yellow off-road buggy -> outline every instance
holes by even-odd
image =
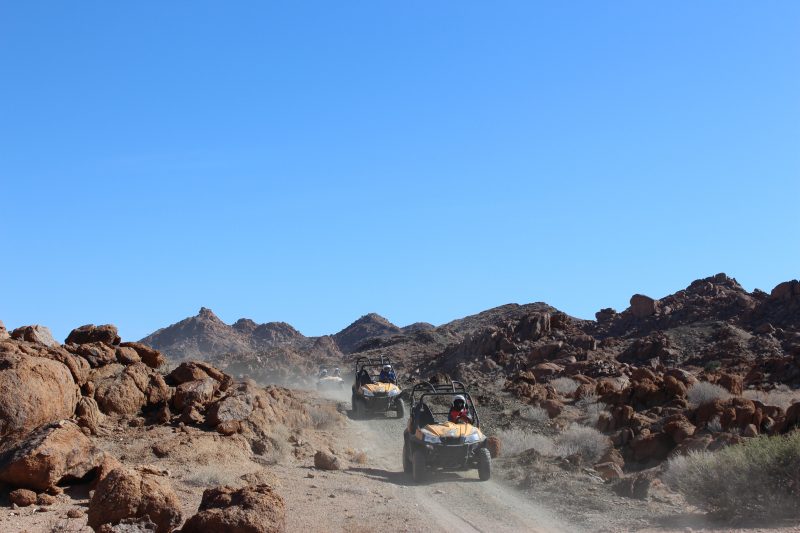
[[[380,414],[394,413],[396,418],[405,418],[405,405],[401,398],[402,391],[394,381],[388,380],[380,381],[380,370],[385,366],[391,364],[388,358],[381,356],[380,360],[376,360],[365,357],[359,357],[355,364],[355,379],[352,388],[351,406],[354,417],[360,419],[371,415]]]
[[[404,434],[404,442],[402,459],[404,472],[412,475],[414,482],[421,482],[425,480],[429,471],[433,469],[466,470],[477,468],[480,480],[485,481],[491,477],[491,456],[486,444],[486,436],[481,432],[479,418],[473,402],[462,382],[454,381],[446,384],[419,383],[413,387],[411,394],[411,413]],[[456,397],[463,398],[467,415],[458,422],[449,421],[450,406]]]

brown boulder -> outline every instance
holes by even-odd
[[[102,424],[105,417],[100,410],[98,405],[94,398],[83,396],[79,401],[75,410],[78,426],[87,428],[92,434],[97,434],[98,430]]]
[[[36,504],[37,500],[37,496],[36,492],[26,489],[17,489],[9,492],[9,501],[13,504],[15,504],[20,507],[27,507]]]
[[[169,400],[170,396],[170,391],[162,376],[144,363],[140,362],[126,367],[117,364],[107,365],[96,370],[93,374],[93,380],[96,385],[95,397],[102,412],[106,414],[133,415],[138,414],[143,407],[161,404]]]
[[[91,324],[87,324],[72,330],[66,339],[65,344],[74,344],[103,343],[110,345],[118,345],[121,341],[116,326],[108,324],[97,326]]]
[[[166,363],[166,359],[162,353],[144,344],[136,342],[124,342],[119,344],[122,347],[131,348],[135,350],[143,362],[148,366],[155,369],[159,368]]]
[[[98,368],[109,364],[116,363],[117,359],[116,351],[114,347],[105,343],[95,342],[96,343],[76,344],[69,344],[65,345],[66,349],[86,360],[92,368]]]
[[[640,462],[644,462],[652,460],[656,460],[660,461],[666,459],[670,452],[674,448],[675,444],[671,437],[665,433],[658,432],[639,436],[633,440],[630,444],[634,460]]]
[[[540,406],[546,411],[551,419],[557,417],[563,412],[564,406],[560,401],[552,399],[540,402]]]
[[[31,433],[23,440],[10,445],[5,445],[0,456],[0,480],[10,486],[26,488],[42,491],[55,486],[62,480],[74,480],[81,479],[101,464],[105,456],[104,452],[95,447],[76,424],[66,420],[44,426]]]
[[[211,378],[207,377],[204,379],[191,381],[179,384],[176,390],[173,399],[173,406],[180,411],[191,405],[204,405],[211,401],[220,383]]]
[[[728,390],[732,395],[741,395],[743,392],[743,377],[726,373],[722,373],[717,380],[717,384]]]
[[[182,363],[167,375],[167,382],[179,385],[188,382],[211,378],[221,383],[228,383],[232,378],[208,363],[200,361],[187,361]]]
[[[7,330],[3,322],[1,320],[0,322],[0,341],[5,340],[10,338],[10,335]]]
[[[630,300],[630,310],[634,317],[639,318],[644,318],[656,314],[659,310],[659,301],[644,295],[638,294],[634,294]]]
[[[499,457],[502,451],[502,442],[499,438],[495,436],[487,437],[486,444],[486,448],[489,449],[491,457],[494,458]]]
[[[155,523],[157,533],[169,533],[181,523],[182,517],[180,509],[181,503],[168,480],[145,469],[136,470],[124,468],[117,468],[109,473],[98,485],[89,503],[88,514],[88,525],[97,530],[104,524],[115,525],[128,518],[141,518],[146,516]]]
[[[219,487],[205,490],[197,514],[188,519],[182,530],[183,533],[229,533],[234,531],[244,533],[281,533],[285,531],[285,506],[282,498],[268,485],[262,484],[235,489],[230,487]]]
[[[314,458],[314,466],[319,469],[326,470],[339,470],[340,468],[338,457],[320,450],[315,453]]]
[[[59,362],[40,357],[31,357],[16,353],[10,354],[0,354],[0,439],[15,433],[24,433],[44,424],[57,420],[71,417],[80,396],[80,391],[67,367]]]
[[[613,488],[614,492],[618,495],[624,497],[646,500],[649,496],[650,488],[655,478],[655,471],[649,470],[626,476],[617,481]]]
[[[218,424],[215,429],[219,433],[225,436],[229,436],[240,432],[242,427],[240,421],[228,421]]]
[[[37,325],[30,325],[28,326],[23,326],[12,331],[10,335],[12,339],[36,343],[51,347],[56,347],[60,345],[53,337],[48,327]]]
[[[681,444],[688,438],[694,435],[696,428],[687,418],[681,415],[678,415],[664,425],[663,431],[669,435],[676,444]]]
[[[563,371],[563,367],[557,364],[550,362],[545,362],[536,365],[532,370],[536,380],[541,380],[546,377],[551,377],[557,375]]]
[[[601,478],[605,481],[609,481],[617,479],[622,478],[624,474],[620,466],[612,462],[605,462],[594,465],[594,470],[597,471]]]
[[[669,397],[674,398],[686,398],[687,394],[687,389],[685,385],[679,380],[672,376],[664,376],[664,389]]]
[[[134,349],[130,347],[118,346],[115,350],[116,358],[119,363],[124,365],[128,365],[136,363],[141,361],[141,357]]]

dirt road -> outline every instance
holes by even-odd
[[[543,509],[523,500],[512,491],[493,481],[480,482],[476,471],[437,473],[424,485],[416,485],[402,472],[401,457],[404,420],[379,418],[369,420],[350,420],[347,427],[336,432],[340,445],[366,452],[367,459],[365,465],[353,466],[337,472],[306,471],[311,477],[298,476],[287,467],[279,467],[277,473],[282,479],[282,492],[287,502],[287,522],[291,531],[411,531],[504,532],[529,531],[533,532],[574,531],[578,528],[562,523]]]

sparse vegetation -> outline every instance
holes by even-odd
[[[594,426],[598,421],[601,413],[607,410],[607,404],[598,401],[598,396],[594,393],[586,395],[577,402],[576,405],[581,412],[581,421],[588,426]]]
[[[723,428],[719,416],[715,416],[707,422],[706,427],[708,430],[714,433],[722,432]]]
[[[538,406],[529,406],[521,409],[520,412],[520,418],[528,422],[545,423],[550,420],[549,416],[546,410]]]
[[[510,429],[508,430],[501,430],[497,434],[502,443],[502,454],[505,456],[513,456],[528,450],[533,449],[538,453],[545,456],[553,456],[555,453],[555,447],[552,439],[544,435],[518,429]]]
[[[579,383],[573,379],[568,377],[560,377],[554,379],[550,381],[550,385],[560,394],[567,396],[572,394],[576,391],[579,386]]]
[[[586,463],[592,463],[597,462],[608,449],[611,444],[609,438],[596,429],[590,427],[578,425],[573,425],[555,439],[556,455],[560,457],[566,457],[576,454],[580,454]]]
[[[234,486],[242,485],[239,474],[224,465],[200,465],[198,464],[193,466],[191,472],[184,480],[187,484],[198,487],[208,487],[225,485]]]
[[[774,389],[769,391],[753,390],[748,390],[744,391],[743,396],[749,399],[759,401],[766,405],[777,406],[785,409],[794,403],[800,400],[800,391],[792,389],[785,385],[779,385]]]
[[[737,445],[730,446],[714,453],[706,452],[695,452],[685,456],[679,456],[670,460],[664,480],[673,488],[679,491],[691,502],[711,512],[735,518],[800,518],[798,472],[800,468],[800,431],[787,436],[759,437]]]
[[[713,401],[719,399],[724,400],[730,397],[730,393],[724,388],[718,385],[708,382],[698,382],[689,387],[687,393],[687,397],[690,404],[696,407]]]

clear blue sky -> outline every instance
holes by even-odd
[[[601,307],[625,308],[633,292],[662,296],[723,270],[750,289],[766,289],[800,274],[800,2],[612,2],[356,1],[280,2],[24,2],[0,1],[0,281],[0,317],[9,328],[33,322],[49,325],[60,340],[77,324],[114,322],[130,340],[210,306],[223,319],[285,320],[310,336],[337,331],[362,314],[375,310],[401,326],[416,321],[440,323],[503,303],[545,301],[579,317],[591,317]]]

